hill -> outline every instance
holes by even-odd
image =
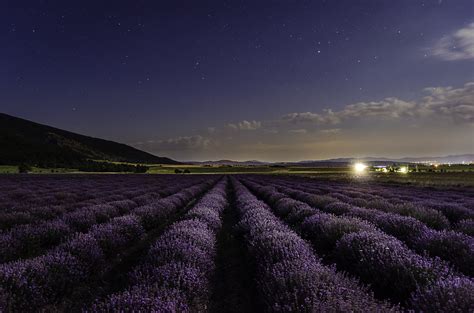
[[[465,163],[469,164],[474,162],[474,154],[465,154],[461,155],[436,156],[416,157],[393,158],[381,157],[372,157],[346,158],[340,158],[317,160],[307,160],[290,162],[267,162],[256,160],[245,161],[223,160],[196,162],[198,161],[183,162],[187,164],[202,165],[221,165],[244,166],[287,166],[310,167],[346,167],[356,162],[361,161],[373,165],[389,165],[395,163],[439,163],[444,164],[448,163],[457,164]]]
[[[244,161],[223,160],[219,160],[213,161],[209,160],[211,161],[206,161],[198,162],[200,161],[195,161],[185,162],[188,164],[202,165],[221,166],[261,166],[270,164],[271,163],[254,160]]]
[[[0,113],[0,164],[13,165],[24,163],[45,167],[72,167],[80,165],[89,160],[105,160],[109,161],[154,164],[181,164],[177,161],[164,157],[159,157],[124,144],[97,138],[82,135],[40,124],[5,114]]]
[[[346,166],[358,161],[363,161],[370,164],[386,165],[394,163],[451,163],[453,164],[470,163],[474,161],[474,154],[464,154],[462,155],[436,156],[416,157],[393,158],[375,157],[347,158],[342,158],[322,160],[309,160],[297,162],[286,162],[281,164],[296,166],[306,166],[310,167],[327,166],[331,167],[334,166]]]

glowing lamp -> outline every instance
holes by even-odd
[[[354,165],[354,169],[356,173],[361,173],[365,171],[367,167],[368,166],[362,163],[357,163]]]

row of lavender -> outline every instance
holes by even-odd
[[[211,278],[215,268],[216,236],[222,225],[221,214],[228,204],[226,195],[227,179],[222,180],[208,193],[180,220],[167,229],[151,247],[143,261],[129,274],[129,287],[122,292],[110,295],[105,299],[99,300],[86,311],[101,312],[120,312],[127,311],[150,312],[204,312],[209,306],[209,299],[211,291]]]
[[[132,209],[126,215],[112,218],[108,221],[101,224],[94,225],[85,233],[77,233],[67,240],[43,255],[31,259],[21,260],[0,265],[0,311],[24,311],[46,309],[59,303],[76,289],[87,285],[109,270],[116,260],[120,260],[120,256],[130,247],[135,245],[146,237],[147,232],[162,224],[170,223],[171,218],[214,184],[216,178],[208,178],[203,182],[187,188],[189,181],[176,182],[172,188],[180,191],[171,195]]]
[[[324,193],[332,193],[341,191],[353,198],[358,198],[370,200],[377,199],[385,199],[394,202],[402,202],[421,203],[441,205],[446,205],[450,204],[474,210],[474,190],[469,187],[445,187],[441,188],[431,187],[420,187],[411,185],[387,183],[381,184],[376,182],[366,181],[349,181],[329,180],[311,179],[309,180],[305,177],[293,177],[290,179],[286,177],[278,180],[298,184],[311,185]]]
[[[431,228],[419,220],[407,214],[408,216],[398,214],[398,212],[388,212],[375,209],[369,209],[355,206],[342,201],[334,197],[324,196],[320,196],[297,189],[277,186],[277,190],[309,204],[314,207],[325,212],[334,214],[360,218],[369,222],[375,225],[386,233],[391,235],[402,241],[412,249],[422,254],[427,253],[431,256],[438,257],[452,263],[458,270],[470,276],[474,276],[474,238],[464,233],[450,230],[443,230],[439,231]],[[419,208],[416,212],[420,212],[424,208]]]
[[[269,312],[379,312],[399,311],[397,307],[392,307],[386,303],[375,300],[370,292],[355,280],[338,273],[331,267],[324,266],[306,242],[277,218],[266,204],[259,200],[245,187],[237,181],[233,180],[236,194],[236,208],[241,216],[238,226],[244,237],[255,267],[257,290],[265,310]]]
[[[116,201],[132,200],[141,204],[160,195],[160,191],[163,186],[169,186],[181,179],[170,176],[151,177],[143,176],[133,176],[119,177],[107,175],[101,176],[94,176],[76,177],[68,176],[64,177],[38,176],[16,178],[16,176],[4,176],[0,178],[0,226],[0,230],[6,230],[17,226],[55,218],[65,213],[79,208]]]
[[[70,175],[50,176],[44,175],[26,176],[2,176],[0,180],[0,185],[2,189],[0,196],[0,212],[11,211],[19,211],[28,210],[32,207],[38,207],[54,205],[65,205],[76,204],[107,195],[113,195],[120,198],[120,194],[113,193],[113,188],[130,192],[134,192],[134,186],[139,186],[141,190],[147,184],[153,185],[160,181],[165,181],[171,177],[150,178],[145,176],[135,177],[131,176],[95,175],[86,175],[78,177]]]
[[[474,281],[470,278],[462,275],[445,262],[415,253],[399,240],[386,233],[398,234],[402,239],[404,233],[431,252],[438,252],[458,265],[465,271],[472,272],[473,241],[471,236],[462,235],[445,237],[452,241],[442,241],[444,235],[431,231],[431,236],[425,237],[419,233],[410,234],[415,219],[407,220],[411,223],[407,227],[403,224],[408,218],[397,216],[377,215],[386,213],[366,209],[365,214],[375,213],[378,218],[364,220],[350,213],[364,211],[364,209],[342,206],[340,202],[325,203],[318,208],[291,198],[287,194],[279,192],[274,187],[262,186],[259,180],[242,180],[259,196],[270,204],[277,214],[312,244],[316,252],[324,257],[325,262],[336,263],[338,268],[352,274],[371,285],[377,297],[390,299],[396,303],[400,302],[412,309],[434,312],[471,312],[474,305]],[[288,192],[295,198],[307,199],[310,194],[293,190]],[[461,260],[451,257],[446,251],[460,255]],[[335,212],[343,216],[335,216]],[[438,234],[441,238],[435,239]]]
[[[411,187],[411,196],[407,195],[409,191],[405,187],[396,185],[382,186],[375,184],[363,184],[357,186],[339,182],[324,182],[305,179],[285,178],[287,179],[276,179],[271,181],[282,187],[290,189],[296,189],[319,196],[314,204],[319,206],[319,202],[333,202],[337,200],[355,206],[387,212],[412,217],[422,222],[431,228],[438,230],[453,229],[468,235],[474,235],[474,209],[472,205],[474,201],[474,194],[468,189],[452,191],[452,195],[448,198],[445,191],[431,189],[427,188]],[[259,176],[258,180],[267,179]]]
[[[150,188],[145,188],[139,193],[133,193],[134,197],[129,199],[117,200],[113,197],[114,201],[110,201],[112,197],[95,198],[96,202],[101,203],[83,207],[79,206],[75,206],[71,209],[56,210],[57,214],[55,218],[43,220],[39,218],[37,221],[17,226],[0,233],[0,263],[11,261],[21,258],[30,258],[41,254],[78,233],[85,233],[91,229],[94,225],[105,223],[113,218],[128,214],[134,208],[145,205],[151,202],[178,192],[181,188],[194,185],[203,179],[197,178],[184,181],[182,183],[176,182],[170,186],[167,186],[166,181],[158,181],[154,188],[155,192],[149,193]],[[119,189],[114,191],[118,193],[123,192]]]

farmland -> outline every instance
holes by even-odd
[[[0,311],[13,312],[48,311],[94,312],[130,311],[185,312],[399,312],[410,310],[418,312],[472,312],[474,307],[474,190],[469,187],[428,187],[375,180],[335,179],[315,179],[304,176],[264,175],[65,175],[5,175],[0,177]]]

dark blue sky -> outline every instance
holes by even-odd
[[[349,147],[355,133],[365,136],[378,132],[390,138],[405,137],[397,129],[416,126],[417,141],[426,141],[425,133],[432,133],[426,112],[456,115],[436,129],[457,137],[472,131],[472,120],[462,117],[473,113],[472,88],[466,84],[474,80],[474,2],[469,0],[419,1],[412,0],[334,1],[236,1],[7,1],[0,2],[0,111],[81,133],[130,143],[152,152],[182,159],[230,158],[297,159],[362,154],[420,155],[426,153],[449,153],[474,152],[467,138],[453,146],[442,143],[421,148],[413,143],[392,151],[368,145],[362,151]],[[442,87],[443,96],[430,91],[432,96],[449,100],[447,104],[425,100],[427,87]],[[408,111],[398,112],[400,105],[382,101],[386,98],[395,98],[406,103],[414,103],[416,107],[403,106]],[[357,103],[369,106],[371,111],[354,112],[346,106]],[[327,121],[326,108],[336,113],[338,120]],[[389,126],[384,122],[387,117],[398,119]],[[458,129],[460,115],[466,122]],[[387,108],[383,116],[373,114]],[[450,93],[449,85],[460,92]],[[375,116],[375,122],[364,118]],[[441,109],[448,106],[449,114]]]

